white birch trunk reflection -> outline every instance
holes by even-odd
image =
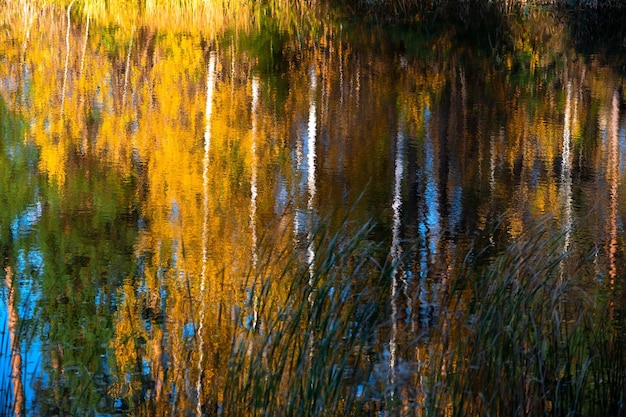
[[[607,181],[609,185],[609,208],[608,217],[609,253],[609,269],[610,289],[614,289],[616,279],[618,278],[618,264],[617,257],[619,249],[618,216],[619,194],[618,196],[619,180],[619,166],[620,162],[619,147],[619,93],[615,91],[612,98],[608,130],[608,151],[607,174]]]
[[[258,261],[258,247],[257,226],[256,219],[257,207],[258,187],[257,189],[258,175],[257,136],[257,125],[259,94],[259,80],[255,76],[252,81],[251,119],[251,182],[250,221],[249,228],[250,226],[252,245],[252,267],[255,274]],[[258,314],[254,300],[255,295],[251,294],[252,299],[253,313],[251,328],[256,329],[258,322]]]
[[[252,245],[252,257],[253,267],[256,267],[258,260],[257,247],[258,243],[256,219],[258,190],[257,186],[258,168],[257,143],[256,145],[257,129],[258,103],[259,99],[259,82],[257,77],[254,77],[252,81],[251,124],[251,184],[250,221],[250,225]]]
[[[199,322],[197,333],[199,339],[198,378],[196,389],[197,393],[197,407],[196,409],[198,417],[202,415],[203,369],[204,349],[204,341],[202,333],[205,313],[207,305],[205,294],[207,275],[208,251],[208,231],[209,209],[209,184],[208,180],[209,162],[209,156],[211,136],[211,123],[212,107],[214,87],[216,80],[217,54],[214,50],[210,55],[208,66],[205,114],[204,149],[203,164],[203,212],[202,235],[202,261],[200,291],[200,296],[202,299]]]
[[[84,67],[85,56],[86,54],[88,42],[89,35],[90,21],[90,12],[88,12],[86,20],[85,36],[83,44],[83,48],[81,56],[81,61],[79,73],[82,75]]]
[[[64,106],[68,74],[68,70],[70,49],[70,43],[71,21],[71,8],[74,3],[74,0],[68,5],[67,10],[67,26],[65,42],[66,52],[65,56],[64,71],[63,82],[62,86],[61,99],[61,116],[63,116],[64,110]]]
[[[128,81],[130,70],[130,61],[135,30],[134,27],[132,30],[128,48],[125,68],[124,79],[122,99],[122,106],[124,109],[126,103],[127,91]]]
[[[561,204],[563,208],[563,215],[562,226],[564,233],[563,253],[567,253],[569,249],[571,236],[572,222],[572,181],[571,172],[572,168],[571,149],[571,110],[572,88],[572,82],[568,81],[566,89],[566,99],[564,121],[562,151],[561,176],[560,181],[561,182],[560,195]]]
[[[429,273],[430,265],[435,262],[437,250],[441,233],[441,221],[439,209],[439,195],[440,191],[437,183],[438,179],[437,170],[437,153],[430,129],[430,122],[431,114],[429,109],[424,110],[424,128],[425,132],[424,155],[423,180],[424,185],[423,198],[423,203],[418,218],[419,222],[418,227],[418,234],[420,245],[419,249],[420,255],[420,298],[423,305],[427,305],[428,301],[425,281]]]
[[[393,218],[392,235],[392,240],[390,253],[393,270],[391,280],[391,321],[392,325],[389,344],[389,385],[393,388],[396,382],[397,348],[398,326],[398,304],[399,288],[402,281],[402,271],[400,267],[402,255],[400,232],[402,221],[401,217],[402,213],[402,183],[404,175],[404,150],[405,146],[404,123],[402,119],[399,124],[396,140],[396,151],[394,177],[394,183],[392,207]],[[394,393],[392,389],[391,393],[392,397]]]
[[[441,235],[440,192],[438,184],[439,178],[437,174],[439,155],[431,131],[431,112],[427,107],[424,111],[424,164],[421,182],[425,185],[422,198],[423,203],[418,214],[419,266],[419,303],[421,312],[420,325],[420,334],[428,334],[430,324],[428,316],[433,305],[428,289],[428,280],[431,266],[436,264],[438,246]],[[441,372],[445,374],[447,370],[447,365],[444,361]]]
[[[307,144],[307,187],[308,191],[307,210],[308,223],[307,240],[307,262],[309,266],[310,282],[312,282],[314,271],[315,254],[313,238],[314,228],[313,220],[314,206],[314,202],[316,195],[316,148],[317,114],[316,103],[317,77],[315,68],[312,68],[310,74],[310,91]]]

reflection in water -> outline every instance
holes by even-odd
[[[393,218],[391,247],[390,252],[392,264],[391,289],[391,334],[389,344],[389,382],[391,387],[395,387],[396,381],[397,348],[398,326],[398,307],[399,286],[406,288],[403,269],[401,265],[402,261],[401,234],[400,236],[402,208],[402,184],[404,177],[404,151],[405,153],[404,121],[400,119],[396,139],[396,151],[394,177],[393,199],[392,206]]]
[[[208,242],[209,202],[209,156],[211,137],[211,120],[213,104],[213,94],[216,80],[217,56],[216,52],[211,52],[208,65],[207,76],[204,141],[204,151],[202,163],[203,167],[202,175],[203,181],[202,193],[203,197],[202,222],[202,267],[200,275],[201,279],[199,296],[201,300],[200,313],[197,332],[199,340],[198,350],[199,354],[198,365],[198,379],[196,388],[197,402],[196,412],[198,416],[202,416],[203,402],[203,373],[205,345],[203,328],[205,321],[205,317],[207,306],[207,300],[205,293],[207,288],[208,262],[208,257],[209,253]]]
[[[250,210],[250,224],[252,247],[252,267],[256,268],[258,261],[258,253],[257,220],[258,174],[257,138],[257,134],[259,90],[259,80],[255,76],[252,81],[252,90],[251,113],[252,117],[251,138],[251,170],[250,191],[251,195]]]
[[[317,71],[315,67],[311,67],[309,71],[308,114],[306,133],[303,140],[302,135],[298,135],[295,152],[296,174],[300,180],[297,195],[306,195],[306,208],[296,207],[296,212],[294,218],[294,231],[296,244],[306,248],[306,262],[309,266],[310,282],[312,282],[315,265],[315,250],[313,238],[316,231],[314,222],[316,191],[317,193],[316,174],[317,104]],[[305,242],[301,241],[303,235]]]
[[[21,341],[19,335],[19,318],[17,310],[14,283],[14,278],[11,265],[5,268],[5,279],[8,295],[7,304],[8,322],[7,326],[9,333],[9,339],[8,341],[10,348],[11,373],[10,380],[13,386],[13,406],[11,412],[16,416],[22,416],[23,414],[25,405],[22,369],[22,360]]]
[[[126,63],[124,71],[124,79],[122,91],[122,108],[124,108],[126,103],[128,86],[129,75],[131,70],[130,61],[135,31],[133,26],[130,37],[126,59]],[[88,33],[86,28],[86,37]],[[81,67],[82,65],[82,59],[81,61]]]
[[[2,143],[0,171],[6,206],[0,224],[3,229],[31,207],[37,213],[28,233],[12,235],[2,229],[2,250],[8,272],[31,275],[35,285],[25,289],[8,280],[4,283],[13,302],[30,297],[40,312],[32,326],[41,338],[41,367],[17,366],[11,374],[15,408],[28,380],[40,381],[33,399],[50,413],[163,414],[186,411],[204,415],[219,411],[233,343],[252,333],[271,337],[258,298],[286,299],[292,293],[282,265],[272,265],[263,253],[296,252],[310,287],[324,262],[324,247],[317,246],[319,219],[353,207],[348,218],[357,225],[373,219],[377,225],[367,238],[380,244],[393,266],[389,275],[371,285],[377,290],[367,306],[355,306],[347,332],[375,321],[377,332],[361,342],[372,367],[382,374],[364,378],[361,364],[341,363],[344,384],[357,384],[360,397],[372,402],[397,401],[418,410],[428,388],[424,372],[437,327],[452,331],[453,320],[436,322],[451,276],[465,256],[486,246],[505,247],[543,214],[554,213],[564,237],[560,251],[585,254],[590,242],[603,247],[597,275],[605,267],[613,292],[623,287],[621,220],[626,210],[619,196],[625,124],[623,86],[611,67],[579,59],[562,60],[561,54],[574,55],[565,39],[553,35],[546,49],[521,39],[524,54],[507,56],[497,68],[484,51],[459,48],[446,33],[419,40],[424,46],[407,52],[404,33],[367,33],[329,26],[316,35],[295,38],[268,30],[253,36],[233,35],[226,43],[187,33],[155,32],[143,27],[99,27],[90,20],[76,22],[69,6],[57,22],[35,21],[31,30],[1,32],[0,93],[11,110],[24,116],[15,129],[20,142],[32,144],[38,154],[22,162],[18,144]],[[344,294],[326,293],[319,305],[336,296],[349,306],[358,288],[379,271],[360,271]],[[249,285],[249,274],[269,277],[276,294]],[[309,353],[335,355],[314,350],[324,339],[308,333]],[[286,323],[295,313],[265,299]],[[286,359],[265,351],[258,360],[268,366]],[[15,320],[25,322],[25,314],[7,319],[12,338]],[[379,396],[366,394],[369,384],[379,384]],[[437,372],[452,373],[456,364],[447,363]],[[361,318],[366,307],[376,310],[376,316]],[[309,298],[305,306],[318,308],[317,299]],[[34,187],[41,205],[31,205]],[[16,364],[25,350],[12,353]],[[584,221],[594,208],[594,222]],[[264,348],[248,345],[251,354]],[[260,373],[262,382],[273,376]],[[500,219],[500,230],[490,227]]]
[[[430,133],[430,111],[426,109],[424,115],[425,138],[424,173],[424,179],[425,187],[423,201],[424,199],[424,219],[420,226],[420,231],[425,242],[428,242],[425,248],[429,251],[424,254],[424,259],[427,259],[427,263],[435,263],[441,231],[439,205],[440,190],[438,188],[438,183],[439,179],[436,170],[436,163],[439,158],[436,151],[432,136]],[[425,263],[426,273],[427,274],[428,269]]]
[[[72,6],[75,2],[73,1],[67,7],[66,29],[65,44],[65,60],[63,76],[63,80],[61,92],[61,117],[63,116],[65,105],[66,88],[68,75],[68,69],[70,53],[70,41],[71,19],[70,14]]]
[[[615,288],[616,282],[618,275],[618,268],[617,259],[619,247],[618,246],[618,198],[620,156],[619,137],[619,103],[618,94],[615,90],[612,95],[609,117],[609,123],[607,135],[608,144],[607,148],[608,152],[607,159],[607,181],[609,184],[609,201],[607,225],[608,230],[609,244],[608,254],[609,256],[609,270],[610,288],[612,292]]]
[[[429,299],[428,285],[427,280],[432,279],[431,266],[435,265],[441,229],[440,223],[439,202],[440,192],[438,188],[437,162],[439,157],[436,151],[433,136],[431,132],[431,111],[427,108],[423,110],[424,118],[424,165],[422,169],[422,177],[418,179],[418,187],[424,187],[422,201],[418,214],[419,266],[419,300],[424,314],[435,301]],[[427,320],[422,319],[422,331],[426,330]]]
[[[307,177],[307,189],[308,195],[306,216],[308,220],[307,229],[307,263],[310,269],[311,281],[314,273],[315,252],[313,239],[314,229],[314,219],[315,207],[314,207],[317,189],[316,184],[316,156],[317,118],[316,98],[317,94],[317,78],[316,67],[310,68],[310,90],[307,138],[306,144],[307,166],[306,171]]]
[[[572,158],[570,149],[571,141],[571,109],[572,87],[572,82],[568,81],[566,89],[566,97],[565,112],[563,134],[563,145],[561,167],[561,179],[560,198],[563,209],[563,230],[565,235],[563,245],[563,253],[567,253],[570,244],[572,224],[572,189],[571,166]]]
[[[80,77],[81,75],[82,77],[84,68],[85,58],[87,51],[88,42],[89,36],[89,31],[91,20],[91,14],[89,11],[86,18],[85,28],[85,32],[83,42],[83,46],[81,55],[79,73],[78,71]],[[130,56],[130,47],[129,49],[129,58]]]

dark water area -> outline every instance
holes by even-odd
[[[549,250],[548,258],[527,256],[530,264],[566,254],[576,266],[552,268],[544,279],[572,281],[598,309],[595,318],[622,331],[624,300],[624,240],[626,144],[626,39],[622,27],[611,22],[604,35],[601,16],[595,26],[560,14],[532,12],[523,19],[505,18],[495,24],[365,25],[348,19],[320,24],[310,33],[266,27],[248,34],[236,30],[214,39],[200,33],[165,32],[146,27],[105,26],[84,20],[41,15],[32,25],[3,24],[0,34],[0,244],[5,279],[0,285],[0,415],[262,415],[235,379],[238,357],[251,361],[259,348],[259,366],[271,368],[276,351],[295,362],[297,348],[316,345],[304,355],[348,371],[336,390],[363,404],[362,415],[394,415],[392,404],[399,404],[399,415],[424,415],[437,390],[429,386],[425,373],[453,374],[453,364],[434,372],[434,358],[444,350],[442,339],[455,276],[466,266],[487,266],[502,250],[544,232],[536,251]],[[326,329],[338,344],[290,338],[274,330],[307,316],[288,329],[306,336]],[[363,363],[348,349],[345,358],[340,348],[360,326],[370,333],[357,344]],[[303,369],[282,373],[276,385],[286,392]],[[236,342],[265,336],[269,352],[251,342],[244,352]],[[296,401],[287,393],[272,398],[287,411]],[[461,297],[464,312],[478,301],[470,294]],[[314,315],[317,310],[338,317],[335,325]],[[441,415],[455,415],[453,400],[439,408]],[[315,399],[305,415],[322,414]],[[463,338],[463,325],[450,325],[451,333]],[[541,405],[549,412],[558,402],[546,399]],[[262,292],[252,278],[271,283]],[[259,381],[272,381],[272,372],[257,375]],[[317,294],[326,294],[329,301],[317,301]]]

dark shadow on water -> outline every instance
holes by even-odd
[[[575,45],[577,51],[586,55],[594,55],[618,57],[623,65],[626,60],[626,5],[621,8],[587,9],[564,9],[562,13],[567,23],[567,27]],[[622,64],[622,73],[625,68]]]

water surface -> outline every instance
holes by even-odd
[[[580,52],[564,21],[541,15],[530,22],[471,36],[449,28],[432,33],[418,28],[362,26],[345,21],[320,26],[313,34],[292,33],[269,27],[247,34],[237,31],[215,38],[199,33],[162,32],[146,27],[103,26],[85,21],[41,17],[28,27],[5,25],[0,34],[0,237],[5,275],[2,285],[0,370],[2,414],[17,406],[38,415],[149,415],[219,411],[232,340],[256,325],[257,312],[250,309],[249,271],[262,265],[268,273],[282,266],[264,264],[269,245],[277,253],[286,247],[306,265],[317,265],[320,248],[314,245],[320,224],[333,231],[348,212],[347,234],[372,220],[368,241],[378,243],[377,259],[402,265],[389,282],[376,288],[377,318],[384,329],[371,340],[371,364],[392,384],[403,375],[415,387],[420,375],[399,365],[419,361],[416,340],[427,343],[427,329],[452,273],[472,248],[503,248],[546,215],[549,228],[562,236],[560,252],[590,256],[596,274],[586,288],[623,306],[623,235],[626,134],[624,67],[620,57],[596,50]],[[403,393],[418,410],[423,392]],[[353,382],[358,392],[368,381]],[[253,311],[242,320],[240,311]]]

